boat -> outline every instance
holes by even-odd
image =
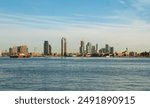
[[[31,56],[30,55],[20,54],[18,55],[10,55],[10,58],[30,58]]]
[[[16,55],[11,55],[10,58],[18,58],[20,56]]]

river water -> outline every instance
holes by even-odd
[[[12,58],[14,59],[8,58],[0,58],[0,90],[3,91],[150,91],[150,58],[92,58],[88,58],[72,57],[70,58],[30,58],[22,59]]]

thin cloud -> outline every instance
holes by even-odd
[[[150,25],[145,23],[143,20],[138,19],[134,19],[126,17],[122,15],[110,16],[102,16],[104,17],[98,16],[91,16],[100,20],[102,19],[113,20],[119,20],[119,18],[122,22],[125,21],[129,23],[114,23],[109,22],[109,24],[106,20],[106,22],[96,21],[84,21],[81,19],[92,17],[89,15],[79,15],[83,17],[72,17],[54,16],[42,16],[26,15],[16,14],[18,15],[4,14],[0,14],[0,20],[1,24],[0,25],[4,24],[11,25],[23,25],[29,27],[33,27],[38,28],[38,27],[42,28],[43,26],[44,30],[46,28],[64,28],[68,29],[73,28],[87,28],[94,29],[99,28],[110,29],[114,30],[115,29],[119,30],[120,29],[128,29],[126,30],[133,29],[140,29],[149,30],[149,27]]]
[[[133,0],[130,0],[131,4],[132,7],[135,8],[137,11],[148,11],[149,12],[149,9],[148,8],[149,8],[150,5],[150,1],[149,0],[135,0],[133,1]],[[147,9],[148,9],[148,10]]]

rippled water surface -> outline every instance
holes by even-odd
[[[121,90],[126,91],[150,91],[150,58],[36,58],[22,59],[0,58],[0,90],[6,90],[10,91],[14,90],[29,91],[27,90],[40,91],[81,91],[85,90],[88,91],[104,91],[102,90],[111,91]]]

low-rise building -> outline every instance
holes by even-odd
[[[40,53],[36,52],[33,52],[29,54],[33,57],[40,57],[44,56]]]
[[[22,45],[20,46],[9,48],[9,56],[12,57],[29,57],[30,56],[28,52],[28,47],[26,45]]]
[[[139,53],[135,52],[131,51],[133,52],[129,52],[129,57],[137,57],[139,55],[137,54]]]

